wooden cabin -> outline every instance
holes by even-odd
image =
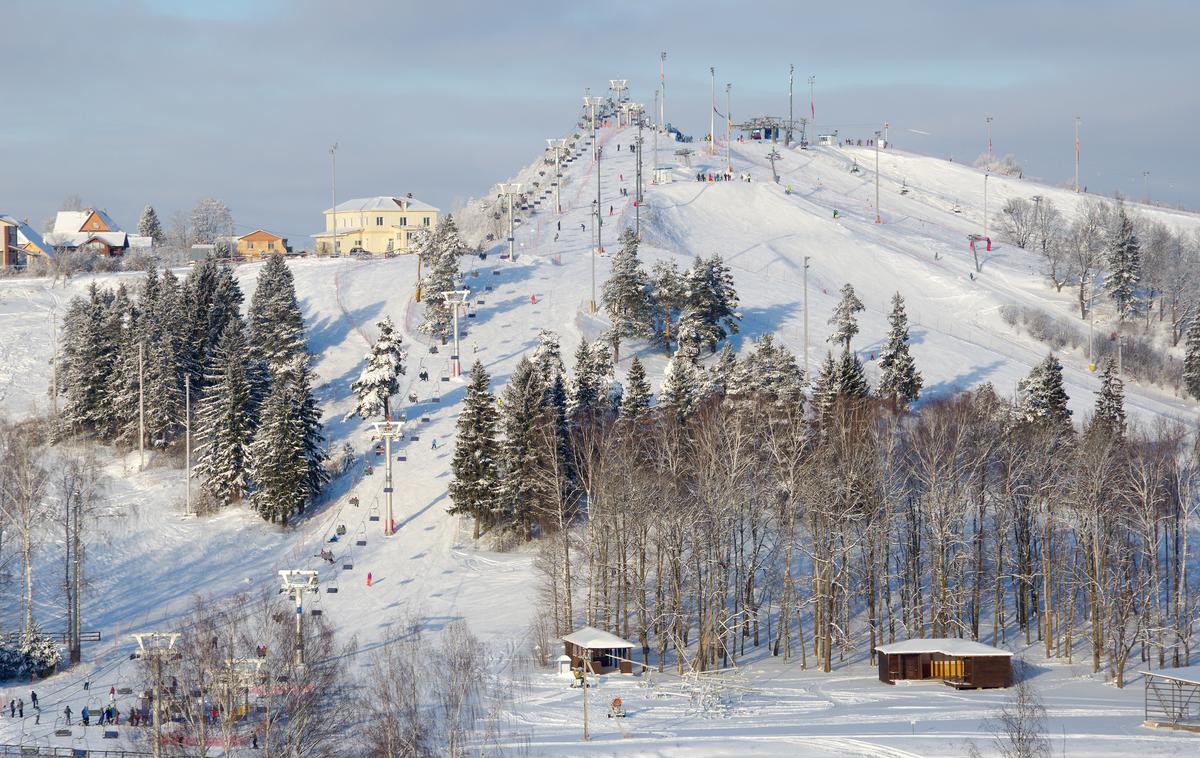
[[[565,655],[570,656],[572,669],[582,668],[586,661],[588,673],[601,674],[618,672],[627,674],[632,673],[632,651],[634,644],[613,634],[587,626],[563,637]]]
[[[892,685],[899,680],[937,680],[960,689],[1008,687],[1012,685],[1012,652],[968,640],[952,638],[933,638],[929,639],[913,639],[877,647],[879,680]]]

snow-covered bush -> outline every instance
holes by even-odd
[[[1000,175],[1022,177],[1023,173],[1022,167],[1016,162],[1015,158],[1012,154],[1008,154],[1000,158],[983,153],[977,158],[974,165],[977,168],[989,170],[991,173]]]
[[[35,675],[40,678],[46,677],[53,673],[61,661],[61,652],[58,644],[42,633],[40,626],[35,622],[27,632],[22,635],[19,652],[22,662],[22,673]]]

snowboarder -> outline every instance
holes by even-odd
[[[71,721],[72,711],[69,705],[65,706],[63,711],[67,726],[71,725]]]
[[[431,449],[437,450],[437,441],[435,437],[431,442]]]
[[[581,230],[581,232],[586,231],[586,225],[583,223],[580,224]]]

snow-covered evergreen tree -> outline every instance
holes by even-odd
[[[452,217],[448,216],[439,222],[428,242],[424,247],[426,251],[423,260],[425,274],[421,282],[422,302],[424,306],[424,319],[417,329],[423,333],[439,338],[444,345],[453,335],[453,307],[447,303],[443,293],[455,290],[459,272],[459,257],[466,248],[460,237]]]
[[[923,379],[917,370],[909,349],[909,328],[903,299],[897,291],[892,298],[892,310],[889,316],[890,328],[886,343],[880,353],[880,367],[881,373],[878,391],[878,396],[891,399],[901,407],[906,407],[919,398],[923,383]]]
[[[1041,362],[1034,367],[1026,377],[1018,382],[1018,401],[1016,412],[1018,419],[1027,424],[1070,427],[1071,411],[1068,407],[1068,397],[1064,388],[1061,362],[1051,353]]]
[[[401,346],[401,337],[396,333],[391,317],[386,317],[377,324],[379,335],[366,357],[366,364],[358,379],[350,387],[359,399],[356,408],[347,418],[357,415],[364,419],[378,417],[391,418],[390,400],[399,390],[399,377],[405,374],[404,360],[408,356]]]
[[[1184,369],[1183,376],[1184,384],[1188,392],[1195,398],[1200,399],[1200,309],[1197,309],[1197,314],[1193,319],[1186,333]]]
[[[835,381],[836,393],[838,397],[855,399],[868,397],[869,387],[862,364],[855,353],[845,348],[838,362]]]
[[[648,293],[648,278],[638,258],[638,239],[633,230],[628,228],[621,235],[619,249],[613,258],[610,275],[603,285],[602,303],[611,324],[610,335],[615,354],[619,356],[619,347],[622,339],[648,336],[653,334],[652,311]]]
[[[282,255],[278,252],[270,255],[259,273],[248,313],[247,339],[251,361],[249,371],[252,393],[252,409],[265,399],[273,375],[296,357],[307,352],[303,319],[296,297],[293,277]]]
[[[250,506],[265,520],[286,525],[289,518],[303,508],[309,494],[303,425],[294,410],[296,398],[290,382],[279,377],[273,383],[260,409],[259,424],[249,450],[249,466],[253,487],[250,497]]]
[[[156,245],[161,243],[164,237],[164,232],[158,216],[152,205],[147,204],[144,208],[139,219],[138,226],[138,235],[152,238],[154,244]]]
[[[457,420],[457,435],[454,453],[451,463],[452,479],[449,485],[449,493],[453,503],[448,513],[468,515],[474,519],[474,538],[478,539],[484,526],[491,528],[501,491],[498,463],[500,449],[497,439],[498,414],[495,399],[489,388],[490,378],[481,362],[477,360],[471,370],[462,409]]]
[[[1141,276],[1141,254],[1133,222],[1123,205],[1119,207],[1115,227],[1110,233],[1106,253],[1106,274],[1104,282],[1104,290],[1114,302],[1119,322],[1126,321],[1140,310],[1140,302],[1137,291]]]
[[[194,471],[205,489],[220,504],[227,505],[241,499],[247,488],[247,464],[250,457],[251,421],[248,411],[250,400],[245,339],[241,319],[237,317],[231,320],[222,333],[206,369],[205,388],[196,418],[197,462]]]
[[[539,436],[546,423],[553,423],[546,405],[546,390],[534,365],[527,357],[522,356],[503,392],[501,402],[503,441],[501,448],[501,462],[502,482],[494,519],[495,525],[515,531],[528,539],[532,536],[533,512],[542,495],[538,474],[544,452],[544,445],[540,444]]]
[[[695,347],[684,344],[673,355],[664,372],[664,380],[659,393],[657,407],[681,421],[689,417],[694,408],[706,395],[707,383],[704,370],[699,364]]]
[[[138,384],[139,350],[145,346],[142,337],[143,329],[141,325],[142,313],[139,304],[132,302],[122,284],[111,307],[110,317],[119,323],[116,352],[111,380],[106,388],[105,404],[109,415],[109,435],[116,443],[129,447],[137,446],[138,424]]]
[[[115,348],[105,330],[105,316],[112,297],[111,292],[102,291],[94,281],[90,286],[87,298],[77,297],[71,301],[64,319],[62,347],[58,356],[58,381],[66,400],[63,410],[63,418],[75,428],[89,430],[99,428],[105,411],[103,407],[106,384],[110,377]]]
[[[651,388],[643,364],[635,355],[631,360],[626,379],[626,385],[620,408],[620,418],[627,423],[633,423],[642,421],[648,416],[651,406]]]
[[[568,408],[569,415],[578,422],[585,418],[593,420],[607,418],[615,409],[612,399],[612,390],[613,366],[607,344],[602,339],[591,342],[582,341],[576,351],[573,380],[571,386]]]
[[[744,364],[739,362],[731,344],[726,343],[719,352],[717,360],[709,367],[708,372],[709,383],[715,393],[722,396],[737,395],[745,391],[742,386],[746,374]]]
[[[667,353],[671,354],[673,350],[673,342],[678,339],[677,331],[674,326],[687,302],[687,291],[685,279],[674,260],[660,260],[654,264],[650,279],[651,293],[650,297],[657,321],[657,330],[661,335]]]
[[[207,340],[210,353],[217,345],[222,333],[231,320],[241,319],[241,305],[245,299],[231,267],[222,265],[217,268],[215,288],[208,315],[209,322]]]
[[[23,665],[23,674],[30,675],[40,678],[46,677],[53,673],[61,661],[61,651],[59,645],[43,633],[39,624],[35,621],[21,636],[19,650]]]
[[[538,342],[533,352],[532,361],[544,385],[549,387],[556,378],[564,375],[565,367],[561,356],[560,339],[558,334],[551,330],[541,329],[538,336]]]
[[[217,288],[218,266],[214,260],[208,259],[193,267],[185,280],[183,287],[183,300],[185,337],[182,341],[184,368],[190,378],[193,397],[197,397],[203,392],[206,364],[210,353],[215,347],[215,343],[210,345],[210,319],[214,304]]]
[[[183,385],[183,336],[185,329],[182,302],[182,292],[178,280],[168,268],[159,278],[152,268],[148,273],[143,296],[143,317],[140,322],[140,338],[144,344],[144,381],[146,441],[149,446],[163,448],[172,443],[181,429],[184,408]]]
[[[1115,360],[1111,357],[1105,361],[1101,373],[1101,387],[1097,393],[1094,413],[1089,431],[1103,431],[1118,438],[1124,436],[1126,425],[1126,415],[1124,407],[1124,391],[1123,382],[1118,374]]]
[[[118,437],[123,425],[136,412],[136,405],[127,403],[132,398],[124,384],[128,377],[124,363],[136,324],[136,315],[126,287],[122,282],[118,287],[104,313],[102,328],[108,354],[102,369],[105,373],[105,381],[101,391],[98,413],[95,419],[98,432],[103,439],[112,440]]]
[[[859,331],[856,314],[865,310],[863,303],[857,296],[852,285],[847,282],[840,291],[841,297],[828,322],[834,329],[827,340],[832,344],[841,344],[844,349],[848,350],[852,339]]]
[[[697,258],[685,276],[686,304],[680,317],[679,330],[679,342],[690,342],[700,349],[706,348],[715,354],[717,345],[728,336],[737,333],[741,314],[737,309],[739,303],[731,271],[718,254],[714,253],[709,259]]]
[[[821,365],[813,388],[812,405],[815,418],[818,424],[822,426],[826,425],[838,398],[838,365],[833,356],[832,351],[827,351],[827,355]]]

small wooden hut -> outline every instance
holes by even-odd
[[[950,638],[913,639],[877,647],[879,680],[892,685],[896,680],[937,680],[960,689],[1008,687],[1012,685],[1012,653],[1004,650],[969,640]]]
[[[622,673],[632,673],[632,651],[634,644],[613,634],[587,626],[563,637],[565,655],[570,656],[572,669],[582,668],[586,661],[588,672],[594,674],[612,673],[618,671]]]

